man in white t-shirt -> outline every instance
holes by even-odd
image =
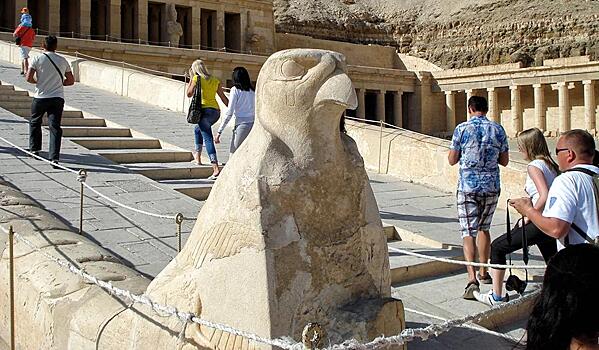
[[[599,235],[599,220],[593,179],[591,175],[599,173],[599,168],[593,165],[595,154],[595,143],[593,137],[585,130],[576,129],[563,133],[556,146],[556,159],[560,169],[563,173],[555,179],[549,191],[546,205],[542,213],[533,207],[529,198],[510,200],[510,204],[520,213],[528,218],[541,230],[546,234],[558,240],[558,250],[563,248],[568,244],[578,244],[593,241]]]
[[[62,134],[61,121],[64,105],[64,95],[63,86],[73,85],[75,80],[69,64],[67,60],[54,52],[57,47],[57,38],[54,36],[47,36],[42,45],[44,49],[43,54],[38,56],[33,59],[27,73],[26,78],[29,83],[36,84],[36,89],[31,108],[32,114],[30,121],[29,136],[29,146],[32,153],[38,155],[41,149],[42,137],[41,129],[44,113],[48,115],[48,124],[50,132],[50,141],[48,158],[55,163],[58,163],[60,151]]]

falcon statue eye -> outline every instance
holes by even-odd
[[[291,80],[300,79],[305,73],[305,69],[303,66],[292,60],[288,60],[283,63],[281,67],[282,78],[286,80]]]

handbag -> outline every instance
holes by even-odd
[[[19,46],[20,46],[22,38],[31,28],[29,28],[21,35],[23,36],[17,36],[15,39],[15,44]]]
[[[201,102],[201,76],[197,75],[197,81],[194,93],[191,100],[187,116],[187,122],[191,124],[198,124],[200,120],[202,115]]]

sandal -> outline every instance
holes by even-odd
[[[489,273],[490,272],[486,272],[485,275],[480,275],[480,273],[477,273],[477,279],[483,284],[492,284],[492,278]]]
[[[475,291],[480,292],[480,286],[479,282],[475,280],[476,281],[471,281],[466,285],[465,290],[463,295],[463,299],[470,300],[476,300],[474,293]]]

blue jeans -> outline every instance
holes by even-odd
[[[220,111],[213,108],[202,108],[202,116],[198,124],[194,126],[195,146],[195,152],[201,152],[202,144],[205,143],[206,149],[211,163],[217,164],[217,156],[214,144],[211,126],[217,122],[220,116]]]

